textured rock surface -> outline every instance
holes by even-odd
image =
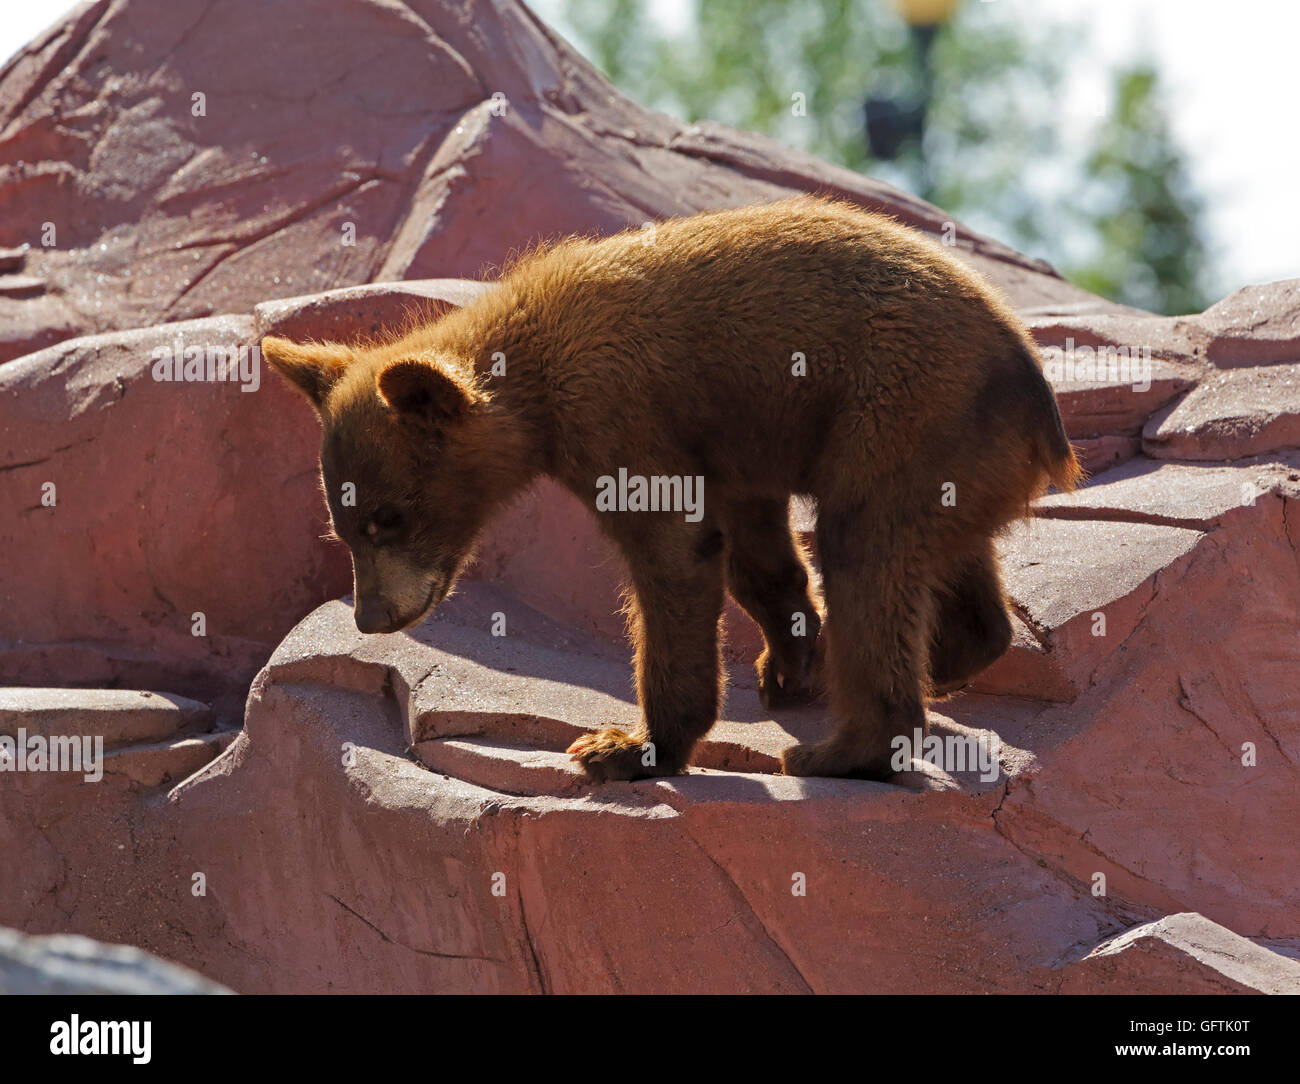
[[[1249,286],[1235,292],[1207,310],[1197,321],[1207,334],[1206,355],[1211,363],[1220,367],[1249,366],[1300,361],[1300,278],[1275,283]]]
[[[97,770],[149,788],[181,781],[227,748],[238,731],[219,726],[209,705],[171,694],[121,689],[22,687],[0,688],[0,737],[14,739],[13,752],[36,739],[52,750],[59,739],[80,739],[80,754],[86,770],[77,769],[88,782]],[[14,771],[20,759],[16,754],[3,770]],[[88,758],[102,756],[102,761],[92,765]]]
[[[178,696],[122,689],[67,689],[11,687],[0,689],[0,734],[14,736],[20,726],[29,734],[53,735],[102,736],[107,748],[143,741],[156,741],[182,732],[210,729],[212,723],[211,712],[207,705]]]
[[[74,340],[1,366],[0,498],[11,512],[0,523],[0,543],[18,576],[7,576],[0,587],[0,677],[10,682],[105,683],[167,688],[208,699],[251,675],[291,624],[294,611],[350,584],[346,556],[316,543],[326,523],[311,461],[319,438],[315,421],[279,381],[262,381],[251,318],[219,317]],[[244,352],[259,383],[222,381],[155,380],[155,351],[200,351],[203,358],[213,349]]]
[[[1104,943],[1070,966],[1061,993],[1092,993],[1099,988],[1120,994],[1174,988],[1190,993],[1217,994],[1233,993],[1300,994],[1300,961],[1255,944],[1197,914],[1182,913],[1139,926]]]
[[[826,731],[824,706],[770,714],[752,689],[757,630],[733,608],[726,614],[731,683],[724,713],[687,776],[591,788],[561,751],[582,729],[636,719],[619,603],[620,562],[575,499],[542,482],[499,517],[468,583],[431,621],[408,635],[360,637],[350,617],[346,554],[321,544],[315,421],[280,384],[154,380],[156,348],[252,345],[264,333],[355,339],[466,299],[484,287],[462,279],[548,233],[638,226],[657,217],[821,187],[936,233],[944,213],[868,179],[713,124],[687,128],[626,101],[517,3],[463,12],[438,0],[284,6],[100,0],[81,9],[0,72],[0,359],[0,524],[10,575],[0,587],[0,682],[59,689],[0,692],[0,731],[106,735],[103,781],[60,773],[0,773],[0,854],[22,855],[22,876],[0,878],[0,920],[28,930],[70,930],[147,947],[243,991],[467,991],[1279,992],[1296,989],[1300,810],[1300,575],[1297,282],[1246,287],[1201,314],[1157,318],[1080,293],[1039,264],[959,228],[960,254],[1002,286],[1039,337],[1068,428],[1095,477],[1077,494],[1047,496],[999,545],[1016,623],[1014,646],[965,693],[930,707],[934,734],[999,746],[990,772],[914,764],[888,784],[778,776],[780,749]]]
[[[1300,364],[1233,369],[1208,378],[1176,405],[1148,419],[1143,432],[1144,450],[1157,457],[1202,461],[1219,461],[1279,452],[1300,446]]]
[[[1254,774],[1217,760],[1213,735],[1190,717],[1178,739],[1160,730],[1159,705],[1115,718],[1098,710],[1082,722],[1034,699],[968,696],[942,704],[930,719],[937,734],[1002,736],[993,778],[923,768],[887,784],[781,777],[769,752],[828,725],[816,708],[775,718],[761,709],[744,669],[736,669],[725,716],[686,777],[592,788],[559,751],[579,728],[630,717],[629,668],[607,641],[549,621],[488,586],[469,585],[414,634],[362,638],[345,603],[326,604],[288,637],[251,691],[245,730],[226,753],[164,796],[123,808],[102,836],[130,847],[135,860],[90,885],[69,883],[84,829],[62,823],[45,832],[55,898],[79,898],[78,919],[93,932],[104,923],[239,990],[696,991],[1186,991],[1294,986],[1293,964],[1277,946],[1226,933],[1209,956],[1174,941],[1176,959],[1141,963],[1159,915],[1198,909],[1225,925],[1283,939],[1295,928],[1294,902],[1281,889],[1295,845],[1294,779],[1274,749]],[[142,882],[150,886],[129,913],[108,913],[101,905]],[[1248,821],[1258,786],[1276,815],[1271,833]],[[1214,854],[1216,837],[1257,847],[1244,862]],[[1248,978],[1221,959],[1236,941],[1250,947]],[[492,637],[492,616],[509,611],[511,635]],[[1222,803],[1196,816],[1188,807],[1208,792]],[[1134,929],[1139,951],[1119,953],[1116,937]],[[188,892],[194,870],[204,874],[206,895]],[[1109,878],[1105,896],[1091,894],[1098,871]],[[1130,680],[1123,664],[1107,689]]]
[[[27,246],[20,272],[44,287],[39,304],[0,297],[0,361],[78,334],[247,310],[257,303],[376,280],[477,275],[539,236],[637,226],[659,217],[776,198],[793,190],[824,188],[938,233],[950,216],[880,183],[717,125],[684,126],[625,99],[517,2],[464,11],[441,0],[326,0],[269,8],[259,0],[95,0],[15,56],[0,75],[0,246]],[[957,226],[961,250],[1024,303],[1114,308],[1064,283],[1045,266]]]
[[[370,284],[330,291],[323,294],[266,302],[255,306],[253,313],[257,337],[275,335],[295,340],[350,341],[391,331],[414,319],[433,319],[449,308],[465,304],[486,288],[486,284],[459,279]]]

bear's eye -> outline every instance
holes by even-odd
[[[364,531],[369,539],[376,542],[392,536],[400,530],[404,522],[404,518],[400,509],[394,506],[385,506],[377,510],[366,524]]]

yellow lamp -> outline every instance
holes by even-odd
[[[961,0],[892,0],[904,20],[913,27],[927,26],[935,26],[946,22],[958,5]]]

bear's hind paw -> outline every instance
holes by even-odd
[[[889,779],[895,772],[887,761],[865,757],[854,751],[829,740],[815,743],[803,743],[787,748],[782,755],[783,774],[790,776],[803,776],[845,777],[882,781]]]

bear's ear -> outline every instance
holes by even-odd
[[[283,338],[268,336],[261,340],[262,355],[274,370],[309,398],[315,408],[320,411],[331,387],[338,380],[351,359],[351,352],[346,346],[330,343],[295,343]]]
[[[454,421],[467,413],[477,400],[477,393],[453,371],[431,360],[409,358],[390,363],[378,375],[378,392],[387,405],[401,414],[438,424]]]

